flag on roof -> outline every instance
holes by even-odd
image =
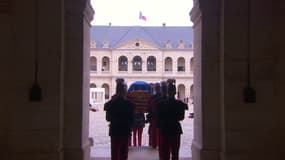
[[[146,21],[146,17],[143,15],[141,11],[139,13],[139,19],[142,20]]]

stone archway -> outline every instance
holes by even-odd
[[[199,1],[195,1],[193,10],[192,11],[192,19],[194,23],[194,54],[195,60],[194,67],[194,78],[195,106],[194,110],[195,114],[194,133],[194,138],[192,147],[193,155],[193,160],[208,159],[204,157],[211,155],[211,159],[218,159],[220,152],[220,126],[219,115],[220,111],[219,104],[220,93],[214,95],[213,92],[219,92],[219,66],[214,67],[207,64],[201,64],[202,60],[202,54],[206,54],[206,51],[202,53],[201,49],[209,44],[216,47],[211,51],[212,57],[203,57],[203,61],[215,62],[219,56],[218,46],[220,45],[217,35],[206,34],[202,36],[205,30],[219,32],[219,27],[218,23],[219,19],[219,15],[213,14],[219,11],[219,6],[206,6],[205,3],[199,3]],[[65,2],[68,3],[72,3],[67,11],[77,16],[67,17],[67,35],[71,35],[71,37],[67,36],[66,43],[67,41],[66,49],[71,56],[67,59],[67,67],[71,69],[67,71],[67,74],[74,75],[74,68],[80,68],[81,71],[75,74],[81,76],[81,78],[69,80],[66,87],[72,88],[74,83],[82,82],[86,82],[89,80],[83,76],[89,63],[89,55],[88,50],[89,40],[85,36],[89,35],[89,25],[80,14],[73,9],[77,7],[76,3],[80,3],[82,7],[83,1],[76,2]],[[89,82],[87,84],[83,83],[81,90],[76,92],[80,98],[71,103],[67,103],[68,108],[66,112],[67,116],[72,113],[78,115],[77,120],[83,123],[78,125],[70,123],[67,118],[66,124],[72,125],[68,129],[76,132],[71,136],[67,135],[67,132],[64,132],[66,150],[64,150],[66,157],[83,157],[83,159],[88,159],[89,154],[88,137],[88,110],[84,109],[76,109],[74,103],[86,105],[85,98],[84,94],[88,94],[89,92],[84,93],[87,90]],[[77,30],[80,38],[78,44],[83,41],[85,46],[72,45],[74,42],[72,36],[74,34],[73,30]],[[75,66],[71,63],[74,58],[80,60],[85,63],[80,62]],[[214,86],[209,90],[208,88],[206,93],[202,87],[201,82],[205,86]],[[217,77],[217,81],[202,81],[202,74],[203,78],[216,79]],[[204,8],[208,11],[202,16],[200,8]],[[85,23],[74,25],[74,21],[80,20]],[[202,44],[201,39],[207,39],[206,35],[211,39]],[[165,70],[170,72],[172,69],[172,64]],[[81,8],[79,13],[83,13],[85,7]],[[211,19],[215,19],[218,21],[207,21],[207,18]],[[75,54],[79,49],[82,54]],[[71,93],[70,89],[66,89],[67,93]],[[205,94],[209,94],[214,96],[202,96]],[[209,106],[203,103],[201,102],[209,102]],[[219,0],[215,0],[216,4],[219,4]],[[216,76],[212,76],[212,73],[217,73]],[[218,41],[210,41],[212,38]],[[207,5],[211,2],[207,1]],[[203,21],[203,28],[201,22],[201,21]],[[74,95],[70,95],[70,97],[74,97]],[[76,146],[75,151],[73,146]],[[201,65],[203,65],[203,71],[201,66]],[[212,70],[211,74],[208,73]],[[213,128],[213,122],[215,127]]]
[[[6,97],[1,99],[1,145],[1,159],[20,159],[89,160],[90,152],[90,144],[88,140],[88,98],[89,74],[87,70],[89,66],[89,28],[93,13],[88,0],[58,1],[12,1],[6,0],[1,3],[0,12],[2,18],[1,37],[3,58],[1,64],[5,74],[2,78],[1,96]],[[247,1],[225,0],[194,0],[194,7],[191,13],[191,17],[194,24],[194,86],[195,98],[194,140],[192,146],[193,160],[248,159],[257,159],[261,160],[274,159],[281,159],[284,155],[282,145],[284,141],[284,109],[283,105],[284,95],[284,56],[284,45],[282,45],[284,32],[284,1],[252,1],[254,20],[254,27],[259,29],[252,34],[254,39],[252,59],[255,63],[254,73],[256,86],[259,91],[259,102],[255,104],[246,104],[241,102],[242,96],[240,84],[245,71],[243,69],[245,62],[247,47],[241,43],[245,38],[245,33],[247,14]],[[37,102],[28,100],[28,89],[32,81],[33,58],[39,45],[40,72],[39,80],[43,93],[43,101]],[[39,28],[35,27],[38,21],[34,19],[36,11],[34,2],[40,2]],[[250,123],[245,129],[244,123]],[[22,70],[17,70],[20,64]],[[275,106],[268,108],[268,104]],[[242,113],[244,118],[239,119]],[[227,39],[227,44],[222,43]],[[54,7],[51,11],[48,7]],[[233,28],[237,31],[232,33]]]

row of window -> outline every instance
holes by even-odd
[[[142,71],[142,67],[143,63],[142,58],[139,56],[135,56],[132,61],[132,70],[135,71]],[[125,56],[120,56],[118,62],[118,71],[128,71],[128,58]],[[149,56],[147,59],[147,64],[146,62],[147,67],[147,71],[156,71],[157,69],[157,65],[156,58],[153,56]],[[182,72],[186,71],[185,70],[185,58],[181,57],[177,59],[177,71]],[[164,69],[166,71],[172,71],[173,66],[173,62],[172,58],[168,57],[164,59],[165,64]],[[108,57],[103,57],[102,60],[102,71],[110,71],[110,61]],[[97,61],[96,57],[92,56],[90,58],[90,67],[91,71],[97,71]],[[193,58],[191,58],[190,63],[190,69],[192,72],[193,68]]]

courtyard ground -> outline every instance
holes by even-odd
[[[103,107],[99,106],[97,112],[90,112],[90,116],[89,135],[90,138],[93,138],[94,144],[91,149],[91,157],[92,157],[99,160],[99,159],[103,157],[107,158],[110,157],[110,139],[108,135],[108,123],[105,119],[105,111],[103,111]],[[183,130],[184,133],[182,134],[181,138],[180,157],[189,159],[188,158],[192,157],[191,154],[191,146],[193,135],[193,119],[189,118],[189,112],[192,112],[192,106],[189,105],[189,109],[185,113],[185,119],[181,122]],[[148,135],[147,133],[148,129],[148,125],[147,123],[143,131],[142,146],[141,148],[135,147],[131,147],[130,150],[130,158],[133,156],[137,156],[140,154],[140,150],[143,150],[143,152],[147,152],[149,154],[153,154],[154,156],[158,156],[157,151],[148,147]]]

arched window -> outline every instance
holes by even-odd
[[[193,56],[190,60],[190,71],[193,72],[194,68],[193,69],[194,65],[194,58]]]
[[[102,60],[102,71],[110,71],[110,61],[108,57],[103,57]]]
[[[133,71],[142,71],[142,60],[140,56],[135,56],[133,59]]]
[[[92,83],[91,82],[90,87],[90,99],[96,99],[97,97],[97,96],[96,92],[92,92],[92,89],[91,88],[96,88],[96,84]]]
[[[153,56],[149,56],[147,59],[147,71],[156,71],[156,58]]]
[[[172,59],[170,57],[166,57],[168,58],[165,58],[165,71],[172,71]]]
[[[177,98],[182,99],[180,100],[185,101],[185,97],[186,99],[185,94],[185,85],[183,84],[179,84],[178,87]]]
[[[194,85],[192,84],[190,88],[190,100],[191,98],[193,102],[194,96]]]
[[[177,71],[182,72],[186,71],[185,70],[185,59],[183,57],[179,57],[181,58],[178,58],[177,69]]]
[[[92,83],[90,84],[90,88],[96,88],[96,84]]]
[[[97,71],[97,61],[96,57],[92,56],[90,58],[90,71]]]
[[[119,59],[118,63],[118,67],[119,71],[128,71],[128,61],[127,57],[123,56],[120,56]]]
[[[102,86],[103,89],[104,87],[105,93],[105,99],[109,99],[110,95],[109,92],[110,94],[110,88],[108,84],[104,83]]]

